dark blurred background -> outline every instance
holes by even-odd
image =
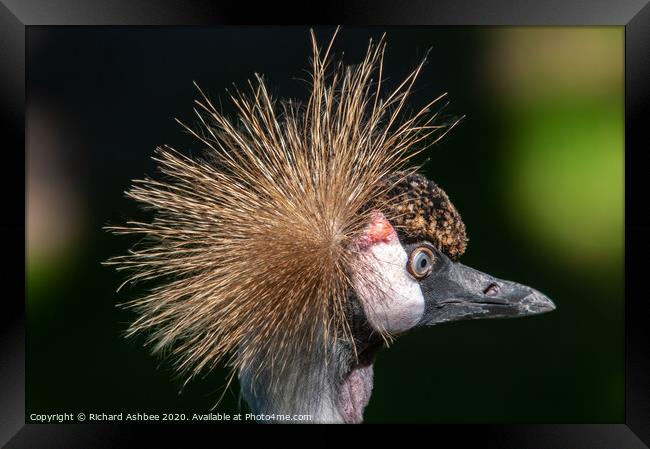
[[[449,92],[448,114],[467,116],[460,126],[426,153],[425,173],[445,189],[463,216],[471,242],[462,262],[496,276],[533,286],[553,298],[558,308],[553,313],[521,319],[462,322],[419,330],[401,338],[376,360],[374,393],[365,414],[366,422],[622,422],[624,418],[623,300],[623,28],[465,28],[392,27],[386,28],[342,28],[333,50],[348,63],[360,62],[369,38],[378,39],[385,30],[388,41],[384,69],[387,87],[398,85],[431,46],[430,60],[420,77],[409,106],[414,109],[443,92]],[[226,382],[226,370],[216,370],[184,387],[167,362],[150,356],[139,338],[127,340],[121,336],[133,316],[115,305],[138,295],[137,289],[114,293],[123,278],[99,263],[126,250],[133,241],[108,235],[101,226],[147,215],[122,195],[132,179],[155,173],[151,155],[156,145],[167,144],[192,154],[202,147],[172,120],[176,117],[191,123],[195,81],[230,113],[224,88],[242,86],[256,72],[263,74],[277,96],[306,99],[309,46],[308,27],[219,27],[215,28],[119,27],[30,27],[28,32],[27,225],[27,413],[206,412],[218,401]],[[238,387],[234,384],[214,412],[239,412]],[[319,40],[325,45],[335,28],[317,28]]]

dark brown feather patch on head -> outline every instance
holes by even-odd
[[[387,194],[388,200],[385,207],[403,243],[411,243],[416,241],[427,240],[448,256],[455,261],[464,253],[468,241],[464,224],[459,213],[449,199],[446,193],[432,181],[420,174],[406,174],[402,172],[396,172],[384,181],[390,186]]]

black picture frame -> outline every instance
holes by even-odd
[[[0,4],[0,118],[3,139],[1,190],[4,194],[1,221],[6,266],[3,270],[4,298],[0,320],[0,443],[12,447],[120,447],[142,432],[165,437],[185,427],[90,424],[45,425],[25,424],[25,329],[24,276],[18,261],[24,261],[25,252],[20,243],[25,231],[25,203],[20,201],[17,186],[24,183],[25,145],[25,42],[27,27],[34,25],[200,25],[275,24],[465,25],[625,25],[625,278],[626,290],[625,313],[625,421],[621,423],[463,426],[435,426],[436,438],[452,438],[459,443],[478,442],[484,445],[502,447],[643,448],[650,444],[650,353],[645,342],[650,341],[650,307],[644,287],[644,251],[650,247],[650,210],[646,205],[646,166],[642,163],[647,144],[643,117],[648,117],[650,98],[650,9],[647,0],[592,1],[574,0],[523,3],[512,0],[456,2],[452,0],[403,2],[398,6],[386,0],[334,2],[283,7],[274,3],[249,5],[235,3],[224,5],[201,1],[164,0],[156,2],[119,0],[110,2],[90,1],[3,0]],[[191,433],[214,432],[210,426],[194,426]]]

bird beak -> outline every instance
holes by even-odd
[[[510,281],[502,280],[459,263],[455,263],[440,253],[436,269],[426,278],[420,282],[421,289],[425,302],[425,310],[419,325],[433,325],[445,322],[471,319],[516,317],[544,313],[555,309],[554,303],[542,293],[530,287]]]

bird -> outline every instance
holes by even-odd
[[[152,352],[165,356],[188,383],[200,373],[225,365],[230,371],[226,388],[237,378],[241,394],[258,422],[290,422],[297,414],[317,423],[361,423],[373,389],[373,365],[378,353],[401,335],[416,328],[461,320],[526,316],[554,310],[555,304],[538,290],[475,270],[459,262],[468,242],[465,225],[445,191],[421,173],[421,168],[412,159],[441,140],[461,119],[443,122],[437,107],[445,93],[408,115],[405,111],[416,80],[426,61],[426,57],[397,85],[386,92],[383,68],[386,37],[370,41],[365,55],[358,64],[332,63],[332,47],[339,28],[323,47],[311,29],[310,93],[307,101],[274,98],[261,75],[256,74],[243,90],[227,91],[236,112],[234,118],[223,114],[197,83],[193,126],[177,120],[203,147],[200,156],[190,156],[167,145],[155,148],[156,176],[136,179],[125,194],[153,214],[152,219],[105,226],[113,234],[138,237],[128,253],[111,257],[105,264],[127,274],[123,286],[140,284],[144,293],[121,304],[136,315],[125,333],[128,337],[143,334]]]

